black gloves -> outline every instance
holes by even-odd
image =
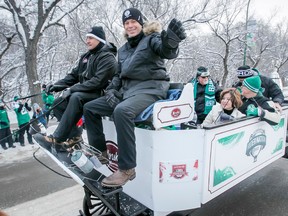
[[[230,121],[234,120],[234,117],[223,112],[221,112],[220,117],[220,122],[223,122]]]
[[[162,42],[165,47],[174,48],[178,47],[179,43],[187,37],[184,27],[182,25],[181,21],[178,20],[174,18],[174,20],[173,18],[168,26],[167,31],[167,33],[164,29],[161,34]]]
[[[70,88],[65,89],[62,93],[62,96],[60,96],[64,99],[67,99],[69,96],[70,98],[71,92]]]
[[[45,92],[47,93],[54,92],[58,92],[66,88],[66,86],[64,86],[49,84],[51,85],[49,85],[45,88]]]
[[[3,127],[6,126],[4,127],[9,126],[7,122],[0,121],[0,125],[2,125]]]
[[[122,100],[122,96],[118,91],[114,89],[111,89],[105,92],[105,97],[107,102],[111,108],[115,108],[121,101]]]

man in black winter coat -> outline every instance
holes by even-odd
[[[213,81],[210,77],[210,73],[208,69],[202,66],[201,66],[197,68],[197,70],[196,77],[189,81],[193,84],[194,91],[194,95],[195,111],[197,115],[197,119],[196,124],[202,124],[208,114],[212,109],[213,105],[217,104],[216,103],[216,102],[220,102],[220,95],[222,91],[218,84]]]
[[[81,141],[82,128],[76,126],[77,123],[83,115],[83,108],[84,104],[101,96],[104,90],[108,85],[116,71],[117,67],[116,54],[117,50],[115,46],[106,42],[105,34],[102,27],[94,26],[86,36],[86,43],[88,48],[88,52],[81,56],[80,60],[77,66],[64,78],[51,85],[47,86],[46,92],[58,92],[64,90],[61,97],[57,98],[54,102],[52,106],[56,106],[53,110],[58,121],[60,121],[56,129],[52,135],[46,136],[39,134],[34,135],[35,140],[39,143],[49,148],[53,144],[68,148]]]
[[[258,70],[254,68],[250,68],[251,67],[246,65],[239,67],[237,70],[237,75],[239,79],[239,81],[232,85],[236,88],[242,86],[242,83],[244,79],[252,76],[259,76],[261,80],[261,87],[263,90],[262,95],[267,98],[272,100],[274,102],[276,109],[281,111],[282,109],[281,105],[284,101],[284,97],[283,93],[280,88],[271,78],[261,75],[260,75]]]
[[[118,61],[119,63],[118,72],[113,78],[111,84],[107,87],[105,96],[97,99],[85,104],[84,109],[84,114],[88,138],[90,145],[96,145],[99,150],[103,152],[103,156],[107,155],[101,117],[113,115],[113,118],[117,133],[118,155],[118,165],[119,169],[111,175],[102,180],[102,185],[108,187],[115,187],[124,185],[128,181],[134,179],[136,175],[135,171],[136,163],[136,146],[134,130],[135,128],[134,119],[146,108],[158,100],[166,98],[167,92],[169,88],[169,77],[166,70],[164,59],[172,59],[177,57],[179,51],[178,47],[180,42],[187,37],[181,22],[175,19],[170,22],[167,31],[161,31],[159,22],[152,22],[143,26],[143,17],[140,11],[134,8],[129,8],[123,12],[122,18],[123,24],[127,38],[127,42],[118,50]]]

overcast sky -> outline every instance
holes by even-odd
[[[274,22],[279,21],[286,17],[287,20],[288,6],[288,0],[251,0],[250,3],[249,14],[255,14],[256,18],[260,18],[260,17],[266,20],[271,18],[271,15],[275,13],[276,15],[275,19],[274,17],[273,20]]]

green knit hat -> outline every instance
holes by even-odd
[[[259,76],[251,76],[253,77],[249,77],[245,79],[244,78],[243,85],[244,86],[250,90],[251,91],[255,93],[262,92],[261,84],[261,80]]]

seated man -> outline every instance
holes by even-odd
[[[161,25],[157,22],[153,22],[144,26],[143,16],[139,10],[134,8],[130,8],[125,10],[122,16],[124,29],[127,37],[127,42],[119,49],[118,58],[119,65],[118,72],[113,78],[111,83],[106,90],[105,97],[101,97],[84,105],[84,114],[89,144],[97,147],[103,153],[103,157],[107,155],[105,137],[104,136],[101,116],[109,116],[113,113],[113,118],[117,133],[118,155],[118,163],[119,169],[111,175],[102,180],[102,185],[106,187],[116,187],[124,185],[127,181],[135,179],[136,174],[135,170],[136,164],[136,147],[135,126],[134,119],[147,107],[157,101],[166,97],[169,86],[169,77],[163,60],[176,58],[179,52],[179,43],[187,37],[181,22],[175,19],[170,22],[167,31],[163,30],[161,35],[159,32]]]
[[[277,111],[273,101],[270,100],[262,95],[261,80],[259,76],[254,76],[246,78],[243,82],[243,85],[241,86],[242,94],[245,97],[243,101],[243,105],[238,109],[244,114],[247,114],[247,116],[259,116],[261,120],[263,120],[272,125],[277,125],[280,121],[281,120],[280,113]]]
[[[116,47],[111,44],[107,45],[104,29],[99,26],[94,26],[86,36],[86,42],[88,49],[86,53],[82,55],[77,67],[76,67],[64,78],[56,82],[55,84],[47,86],[46,92],[58,92],[68,87],[71,87],[64,91],[62,97],[57,98],[53,103],[54,109],[53,108],[54,114],[59,122],[57,127],[53,134],[46,136],[39,134],[34,135],[35,140],[41,145],[48,149],[53,144],[57,144],[59,148],[63,147],[66,149],[71,147],[82,140],[81,133],[82,135],[82,128],[78,128],[76,125],[83,114],[83,108],[84,104],[101,96],[108,83],[112,78],[117,69],[116,52]]]
[[[250,68],[250,66],[245,65],[240,67],[237,70],[237,75],[239,80],[237,83],[233,84],[233,87],[238,88],[236,87],[241,87],[244,79],[250,77],[255,76],[259,76],[261,80],[261,86],[263,93],[262,91],[263,96],[264,96],[270,99],[275,103],[275,107],[279,110],[282,110],[281,105],[282,104],[284,100],[284,96],[279,86],[270,78],[259,74],[259,71],[255,68]]]
[[[205,118],[211,110],[213,106],[217,102],[215,101],[220,102],[220,94],[222,90],[217,83],[214,82],[210,77],[210,73],[207,68],[200,66],[197,70],[196,79],[194,79],[190,81],[194,86],[194,95],[195,111],[197,115],[197,124],[202,124]]]

